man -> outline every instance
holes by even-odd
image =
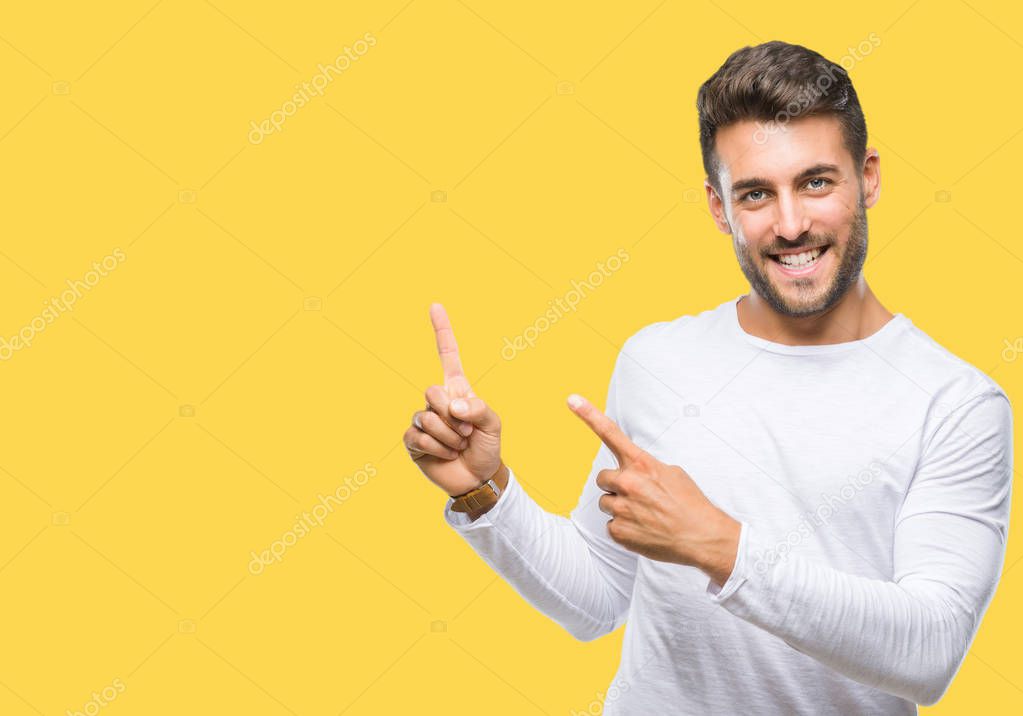
[[[939,700],[956,674],[992,598],[1004,558],[1011,492],[1013,415],[1006,395],[989,377],[943,349],[902,314],[887,311],[860,273],[867,253],[867,211],[880,193],[879,155],[866,145],[866,127],[855,91],[843,69],[802,46],[770,42],[736,51],[700,89],[697,100],[708,203],[718,228],[729,235],[751,291],[707,311],[649,325],[629,337],[614,364],[604,414],[580,396],[569,396],[569,406],[603,441],[577,504],[568,518],[546,512],[528,496],[500,456],[500,419],[465,381],[447,314],[438,303],[430,307],[446,383],[426,390],[427,409],[416,412],[404,440],[415,463],[449,495],[444,519],[527,600],[581,640],[592,640],[627,623],[621,663],[604,714],[910,714]]]

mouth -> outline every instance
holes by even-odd
[[[770,258],[783,274],[790,276],[805,276],[814,272],[823,260],[831,245],[825,245],[816,248],[794,252],[788,252],[777,254],[769,254]]]

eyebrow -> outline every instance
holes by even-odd
[[[825,173],[837,173],[840,171],[837,165],[826,163],[819,163],[801,171],[794,179],[794,182],[798,183],[809,177]],[[771,182],[769,180],[759,177],[751,177],[737,181],[731,185],[732,192],[764,186],[770,186]]]

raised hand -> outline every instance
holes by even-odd
[[[411,458],[428,478],[451,496],[459,495],[476,488],[495,475],[501,467],[500,446],[501,423],[499,417],[472,390],[464,373],[451,324],[442,305],[434,302],[429,308],[444,379],[444,385],[431,385],[425,390],[426,408],[413,414],[411,427],[405,432],[403,439]]]
[[[568,405],[602,441],[616,458],[618,468],[600,470],[595,484],[607,493],[598,498],[599,510],[612,517],[607,523],[608,533],[614,540],[628,549],[655,560],[699,567],[722,585],[733,568],[737,549],[740,523],[712,504],[687,473],[679,466],[665,464],[634,444],[613,420],[582,397],[575,394],[568,397]]]

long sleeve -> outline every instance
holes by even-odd
[[[507,487],[494,506],[474,522],[466,514],[451,512],[449,499],[444,509],[444,518],[495,571],[535,608],[558,623],[579,640],[588,641],[613,631],[625,621],[631,598],[638,556],[612,541],[606,531],[607,516],[599,510],[597,499],[602,492],[595,482],[596,474],[603,469],[617,467],[616,460],[606,447],[601,444],[577,505],[569,517],[548,513],[527,494],[511,468]],[[614,419],[619,419],[617,381],[623,358],[620,352],[609,386],[606,413]]]
[[[1001,391],[990,390],[960,406],[943,420],[927,443],[895,523],[892,582],[848,574],[791,552],[775,558],[782,550],[763,536],[753,522],[743,522],[735,568],[721,588],[709,581],[706,594],[731,613],[783,639],[790,646],[851,679],[920,704],[933,705],[943,696],[963,661],[996,588],[1005,553],[1011,495],[1012,455],[1012,414],[1008,400]]]

